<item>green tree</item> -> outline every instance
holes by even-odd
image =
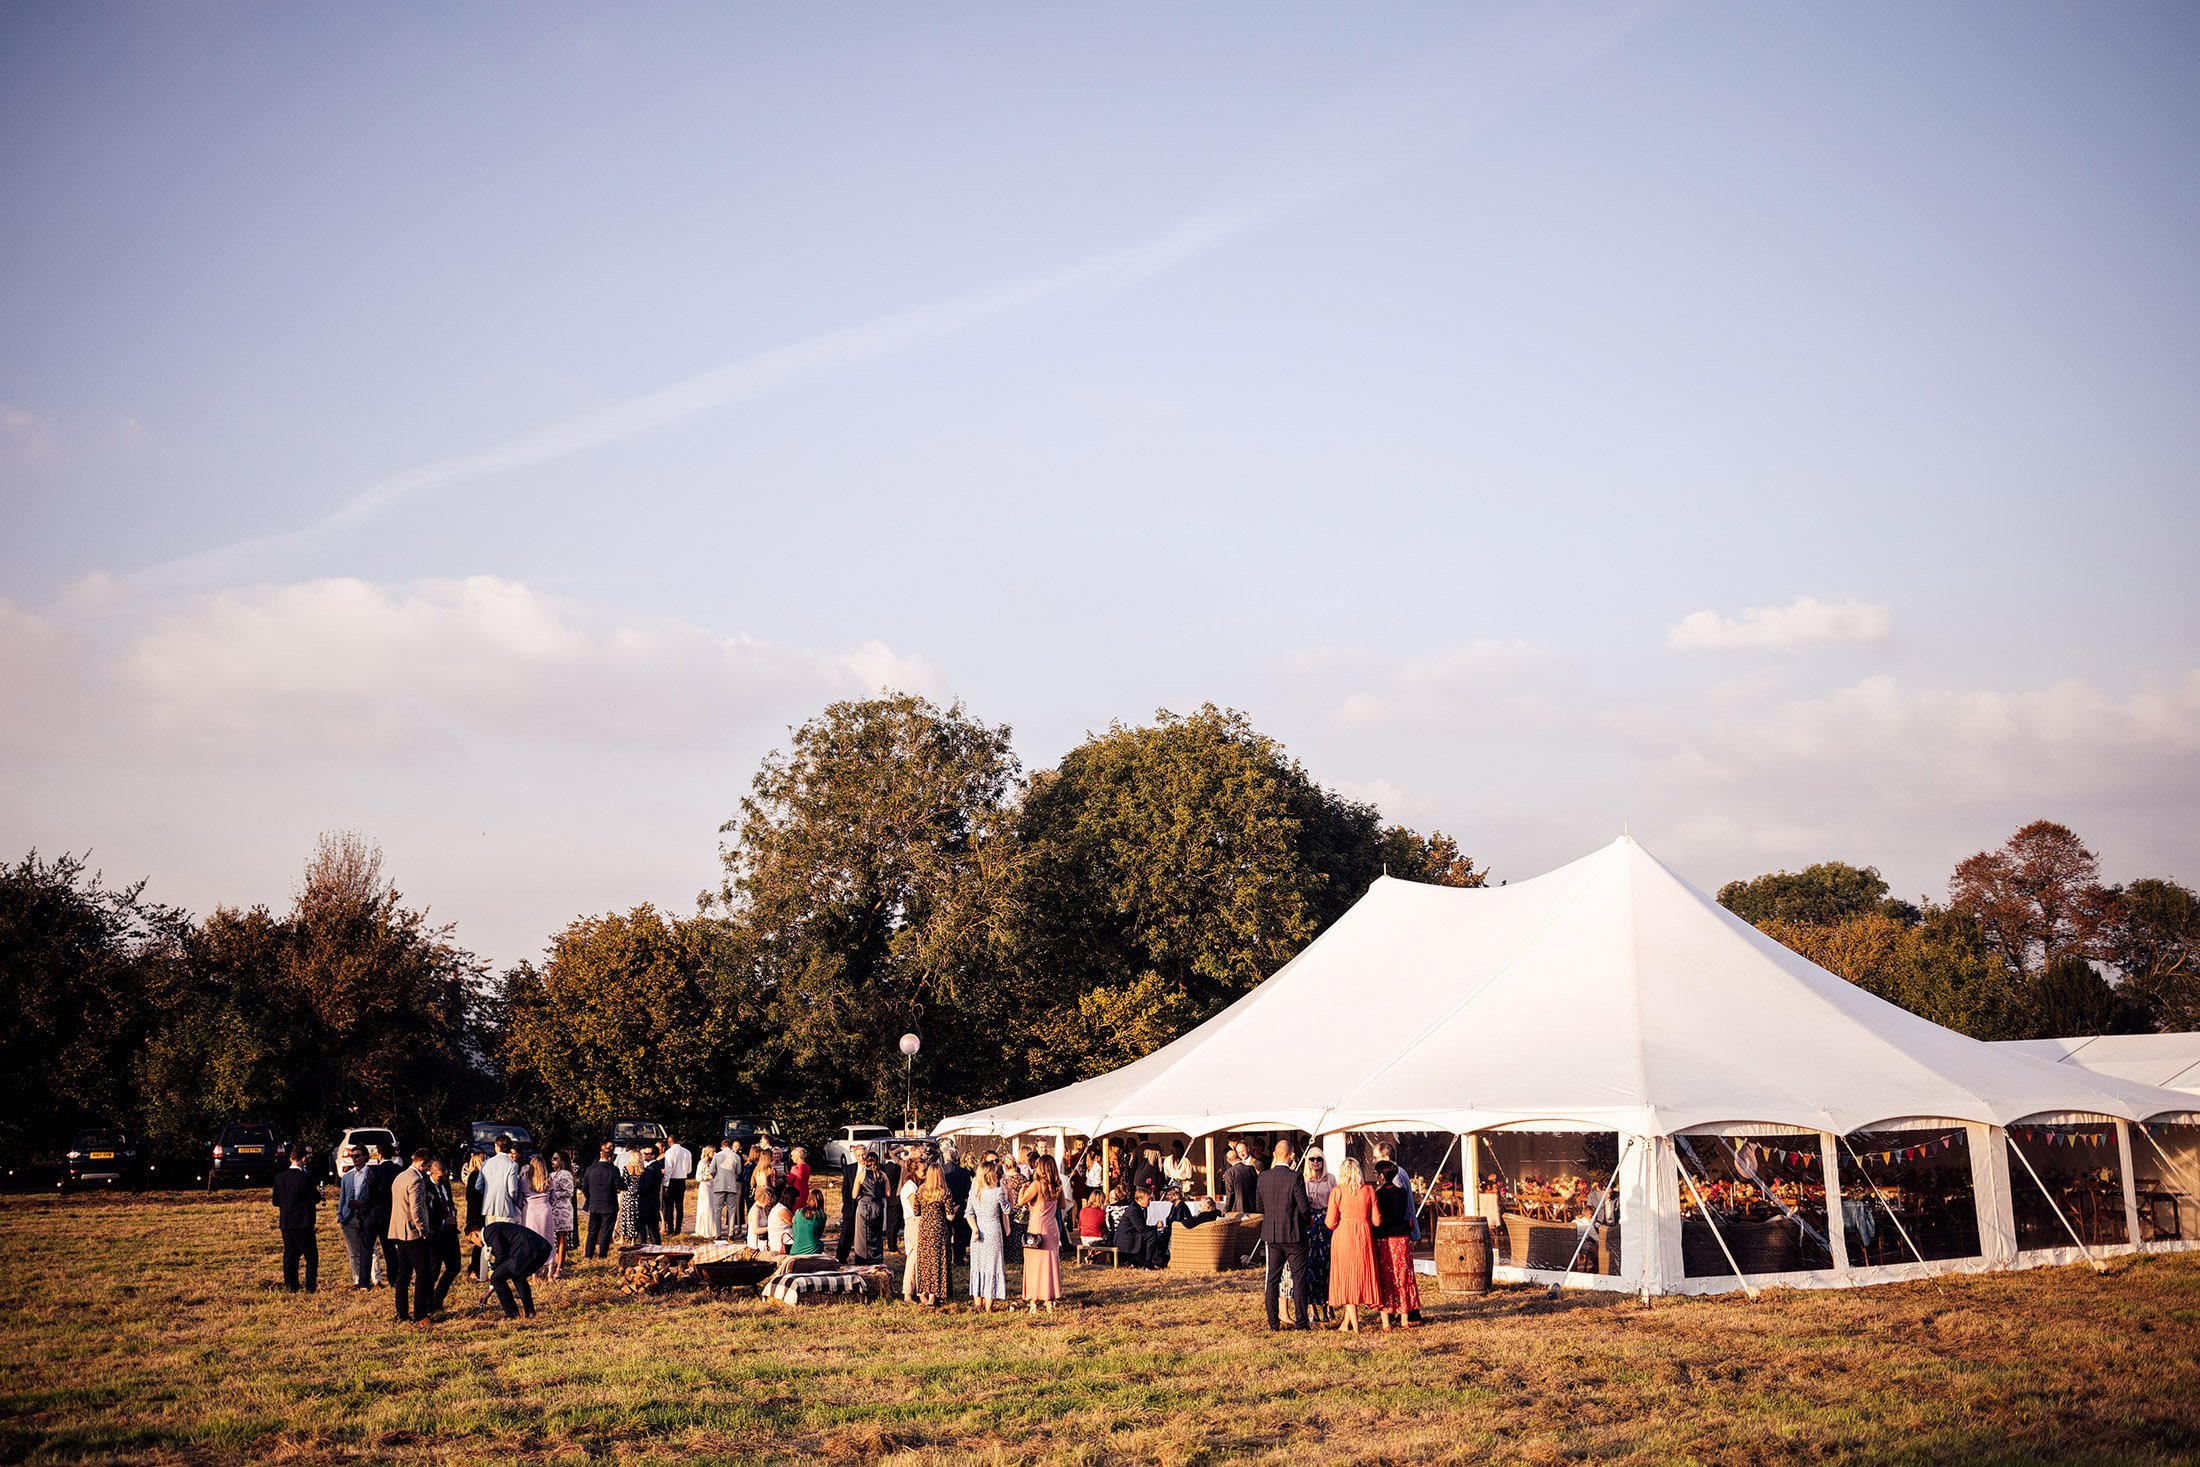
[[[1732,881],[1721,887],[1716,897],[1723,906],[1754,926],[1772,922],[1820,925],[1834,924],[1865,914],[1880,914],[1902,923],[1915,923],[1922,916],[1915,906],[1890,897],[1888,885],[1876,867],[1859,867],[1841,861],[1815,863],[1798,872],[1780,871],[1745,880]]]
[[[1276,741],[1254,729],[1244,714],[1208,705],[1187,716],[1163,710],[1150,727],[1115,726],[1072,750],[1057,768],[1034,779],[1021,811],[1022,877],[1015,906],[1026,1021],[1014,1030],[1023,1045],[1015,1063],[1037,1084],[1091,1075],[1138,1057],[1203,1020],[1272,974],[1348,908],[1390,862],[1396,874],[1460,885],[1480,884],[1484,875],[1442,834],[1424,839],[1401,827],[1383,828],[1378,811],[1320,787]]]
[[[392,1124],[410,1138],[449,1129],[482,1097],[485,1081],[477,1041],[488,990],[485,964],[455,941],[451,925],[432,926],[383,876],[380,848],[351,832],[324,835],[306,869],[301,889],[281,933],[279,978],[269,1008],[281,1021],[276,1062],[289,1075],[293,1124],[314,1135],[330,1135],[349,1124]]]
[[[2167,1032],[2200,1031],[2200,894],[2172,880],[2143,877],[2119,892],[2109,938],[2108,956],[2121,976],[2119,994],[2145,1014],[2152,1028]]]
[[[554,938],[542,969],[523,963],[504,976],[495,1040],[508,1109],[546,1134],[595,1135],[616,1115],[641,1115],[679,1124],[710,1116],[742,1085],[758,1030],[741,977],[739,930],[709,915],[670,920],[645,903],[629,912],[575,920]]]
[[[147,1133],[172,1153],[205,1142],[223,1120],[239,1117],[273,1121],[296,1135],[302,1120],[293,1084],[293,1063],[310,1063],[295,1038],[305,1017],[286,978],[288,935],[283,922],[257,906],[245,912],[223,907],[187,935],[185,952],[190,991],[164,1006],[165,1018],[138,1055],[134,1070]]]
[[[903,1070],[894,1043],[903,1031],[921,1034],[928,1113],[967,1100],[966,1076],[1001,1064],[1001,1047],[985,1021],[998,1013],[1009,983],[1004,948],[1018,865],[1012,808],[1020,773],[1007,726],[986,726],[957,703],[943,710],[920,696],[894,692],[871,699],[836,703],[794,732],[789,749],[767,756],[738,815],[724,825],[722,907],[745,931],[747,975],[766,1015],[758,1040],[783,1117],[822,1132],[854,1119],[899,1115]]]
[[[1831,922],[1804,922],[1775,917],[1757,923],[1762,930],[1812,961],[1877,996],[1942,1025],[1984,1040],[2032,1037],[2029,1013],[1997,957],[1987,947],[1975,924],[1964,914],[1933,907],[1911,922],[1881,910],[1861,910]]]
[[[183,913],[146,901],[143,882],[117,890],[73,854],[43,861],[35,851],[0,871],[0,974],[6,977],[7,1002],[0,1005],[0,1145],[13,1154],[54,1155],[77,1127],[94,1121],[140,1129],[142,1116],[130,1083],[131,1059],[163,1021],[160,1004],[175,986],[169,980],[190,923]]]
[[[2093,963],[2072,953],[2054,958],[2038,973],[2027,975],[2022,988],[2030,1024],[2028,1037],[2066,1037],[2142,1031],[2147,1021],[2144,1012],[2127,1003]]]

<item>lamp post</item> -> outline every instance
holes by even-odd
[[[913,1103],[913,1061],[921,1047],[921,1039],[914,1033],[904,1033],[899,1042],[899,1049],[905,1060],[905,1097],[904,1134],[914,1134],[916,1127],[916,1115]]]

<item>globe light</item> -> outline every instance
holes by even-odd
[[[904,1033],[899,1042],[899,1049],[904,1056],[913,1057],[919,1052],[921,1045],[919,1037],[913,1033]]]

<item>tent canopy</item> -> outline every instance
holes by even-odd
[[[2002,1042],[1999,1047],[2072,1065],[2100,1075],[2200,1096],[2200,1033],[2169,1033],[2161,1034],[2113,1035]]]
[[[1537,1121],[1654,1136],[1718,1123],[1764,1123],[1844,1133],[1904,1117],[1928,1117],[1996,1125],[2047,1112],[2079,1111],[2135,1120],[2190,1107],[2190,1098],[1954,1033],[1869,994],[1757,932],[1626,838],[1543,876],[1497,888],[1455,889],[1384,878],[1296,958],[1216,1017],[1154,1053],[1107,1074],[1029,1099],[942,1120],[939,1131],[1014,1134],[1058,1128],[1079,1132],[1412,1129],[1464,1131]]]

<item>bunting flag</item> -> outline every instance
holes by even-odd
[[[2009,1133],[2013,1139],[2050,1148],[2075,1148],[2081,1145],[2091,1148],[2098,1148],[2110,1144],[2111,1133],[2102,1129],[2068,1130],[2057,1128],[2011,1128]]]
[[[1946,1152],[1954,1148],[1959,1138],[1956,1133],[1950,1133],[1922,1142],[1903,1147],[1859,1154],[1859,1160],[1873,1162],[1881,1166],[1889,1166],[1898,1161],[1909,1162],[1921,1160],[1936,1153]]]

